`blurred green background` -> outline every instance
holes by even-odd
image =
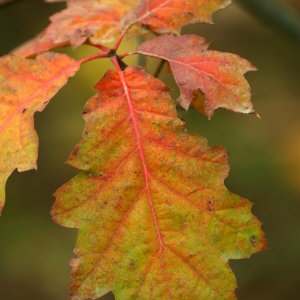
[[[215,25],[200,24],[186,27],[184,32],[194,32],[206,38],[211,44],[210,49],[238,54],[252,62],[259,71],[245,74],[252,87],[254,106],[262,119],[218,109],[210,122],[192,109],[187,113],[181,110],[180,114],[185,118],[189,131],[198,133],[207,138],[210,146],[217,145],[225,146],[229,153],[230,174],[225,183],[230,190],[254,202],[253,213],[264,223],[263,228],[267,234],[270,250],[253,255],[250,259],[230,261],[236,275],[239,288],[237,292],[239,300],[275,300],[300,299],[300,76],[300,39],[286,28],[281,31],[274,21],[258,18],[239,4],[249,2],[240,0],[229,7],[217,13],[214,18]],[[103,74],[110,62],[98,61],[85,64],[79,72],[55,97],[43,112],[35,114],[35,122],[40,140],[38,170],[21,173],[14,172],[7,182],[7,201],[0,219],[0,300],[26,300],[30,299],[53,300],[68,300],[70,272],[68,262],[74,255],[72,251],[76,241],[76,230],[63,228],[52,222],[49,212],[54,201],[52,193],[78,171],[64,163],[74,146],[80,139],[84,124],[81,114],[84,103],[96,92],[92,87]],[[65,6],[61,3],[48,4],[38,0],[22,0],[13,5],[0,8],[0,55],[4,55],[42,30],[49,24],[48,17]],[[169,74],[164,73],[159,77],[168,84],[176,96],[176,91]],[[292,10],[300,12],[299,0],[281,2],[289,5]],[[83,47],[74,52],[75,58],[87,55],[87,48]],[[113,299],[111,294],[102,299]]]

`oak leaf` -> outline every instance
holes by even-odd
[[[126,1],[116,0],[108,0],[104,1],[98,0],[47,0],[47,2],[67,2],[67,8],[57,13],[50,17],[51,23],[44,31],[28,42],[14,50],[14,53],[20,56],[27,57],[33,56],[39,53],[70,45],[75,48],[87,41],[95,44],[99,44],[111,42],[121,34],[120,27],[120,21],[125,13],[135,6],[137,0],[130,0]]]
[[[204,107],[205,114],[210,118],[213,114],[215,109],[222,107],[236,112],[247,113],[256,113],[250,100],[251,94],[249,84],[243,75],[247,72],[256,69],[247,61],[234,54],[208,50],[208,44],[204,38],[195,35],[190,34],[179,36],[169,36],[171,35],[160,36],[145,42],[138,47],[137,52],[143,54],[161,58],[168,61],[181,94],[178,100],[183,108],[188,109],[191,102],[199,94],[197,90],[205,95],[205,104],[199,103],[199,106]],[[200,102],[202,97],[197,97]]]
[[[43,110],[49,101],[66,82],[69,77],[74,75],[80,66],[74,60],[63,54],[45,53],[40,55],[35,59],[25,59],[17,56],[9,55],[0,58],[0,158],[0,213],[3,207],[5,196],[5,184],[8,177],[16,168],[20,171],[24,171],[36,168],[37,155],[38,149],[38,138],[34,128],[34,121],[33,117],[35,112]]]
[[[179,34],[182,27],[191,23],[201,22],[212,23],[212,14],[217,11],[225,7],[232,2],[229,0],[209,0],[211,1],[203,0],[188,0],[184,1],[180,0],[139,0],[139,3],[137,7],[126,14],[122,20],[121,25],[124,30],[134,23],[139,23],[158,33],[170,33]]]
[[[42,39],[42,42],[51,41],[56,44],[70,42],[73,47],[77,47],[88,39],[91,43],[98,44],[111,42],[121,34],[120,27],[120,21],[124,14],[136,5],[137,0],[129,0],[125,1],[119,0],[108,0],[104,1],[98,0],[68,0],[66,9],[53,15],[50,19],[51,23],[48,27]]]
[[[228,263],[229,259],[248,257],[253,253],[265,249],[265,239],[260,227],[260,223],[251,213],[251,202],[229,192],[223,184],[229,170],[226,151],[220,147],[208,148],[203,137],[188,134],[183,123],[177,116],[175,106],[164,84],[137,67],[128,67],[122,72],[108,71],[96,86],[98,93],[87,102],[83,114],[86,124],[82,140],[75,148],[68,159],[68,163],[84,171],[56,191],[56,201],[52,209],[52,215],[55,221],[64,226],[79,228],[79,234],[75,252],[78,258],[72,260],[71,299],[94,299],[112,291],[118,300],[211,299],[235,299],[236,281]]]

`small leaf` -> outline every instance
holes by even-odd
[[[171,33],[178,34],[183,26],[188,25],[186,24],[201,22],[212,23],[212,14],[217,11],[225,7],[232,2],[229,0],[209,0],[211,1],[203,0],[188,0],[184,1],[180,0],[140,0],[137,8],[129,12],[122,20],[122,28],[125,29],[134,23],[139,23],[158,33]]]
[[[179,87],[181,94],[178,100],[182,107],[188,109],[191,102],[197,95],[193,92],[198,88],[205,96],[206,100],[204,106],[205,113],[210,118],[213,114],[214,110],[221,107],[237,112],[246,113],[256,113],[250,100],[251,96],[249,84],[242,74],[255,69],[248,61],[233,54],[207,50],[208,46],[207,42],[201,37],[189,34],[180,36],[161,36],[145,42],[138,47],[137,53],[158,57],[167,60],[170,64],[175,80]]]
[[[52,210],[53,219],[63,226],[79,228],[79,234],[75,252],[79,257],[72,260],[71,299],[95,299],[113,290],[116,300],[211,299],[235,299],[236,282],[227,260],[248,257],[253,253],[265,249],[265,238],[260,228],[260,223],[251,213],[251,202],[227,191],[223,181],[228,173],[226,150],[219,147],[208,148],[205,139],[199,136],[187,134],[184,124],[177,116],[175,106],[166,87],[159,81],[138,68],[129,67],[122,72],[108,71],[96,86],[98,93],[87,102],[83,114],[86,124],[82,139],[70,156],[68,163],[84,171],[56,191],[56,201]]]
[[[0,158],[0,213],[3,207],[5,195],[5,184],[8,177],[16,167],[20,171],[24,171],[36,168],[37,155],[38,149],[38,138],[34,128],[34,121],[33,116],[36,111],[42,111],[50,100],[67,81],[69,77],[74,75],[80,66],[74,60],[63,54],[45,53],[34,59],[26,59],[15,56],[9,55],[0,58]]]
[[[94,44],[98,44],[112,42],[120,33],[120,20],[126,12],[135,6],[137,0],[126,0],[128,1],[116,0],[99,1],[91,0],[68,0],[66,9],[54,15],[50,18],[51,22],[44,35],[41,42],[51,41],[56,44],[69,42],[73,47],[77,47],[88,39]]]

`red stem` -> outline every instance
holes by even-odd
[[[87,45],[92,46],[101,50],[105,52],[107,52],[111,51],[111,49],[107,47],[100,44],[96,44],[92,43],[91,42],[87,40],[84,44]]]
[[[80,64],[96,59],[101,58],[105,58],[110,57],[110,52],[109,54],[110,49],[108,48],[109,51],[107,52],[100,53],[86,57],[82,59],[77,61],[78,64]]]
[[[123,53],[120,55],[119,56],[120,59],[122,59],[127,56],[131,55],[140,54],[134,51],[132,52],[127,52]]]
[[[121,81],[124,88],[124,93],[126,97],[134,131],[137,142],[137,148],[140,154],[145,180],[145,185],[146,185],[145,189],[149,198],[149,202],[157,233],[158,240],[160,245],[159,251],[158,251],[157,255],[161,255],[162,249],[166,247],[163,242],[163,238],[159,227],[155,210],[150,190],[150,186],[149,181],[151,175],[149,173],[141,143],[141,134],[139,130],[137,122],[137,118],[135,115],[131,97],[125,80],[124,74],[118,61],[117,57],[114,56],[110,58],[112,62],[115,66],[118,73]]]
[[[112,50],[116,52],[118,49],[125,35],[126,31],[127,30],[124,30],[119,37],[115,44],[113,48],[114,49]]]

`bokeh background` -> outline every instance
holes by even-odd
[[[289,300],[300,299],[300,76],[300,41],[295,34],[280,30],[265,19],[259,18],[241,6],[241,2],[252,2],[239,0],[226,9],[216,13],[214,19],[215,25],[189,25],[183,32],[194,32],[206,38],[211,44],[211,49],[238,54],[252,62],[259,70],[245,74],[252,87],[254,105],[262,119],[218,109],[210,121],[192,109],[188,112],[180,110],[190,132],[196,132],[207,138],[210,146],[217,145],[225,146],[229,153],[230,174],[225,183],[230,190],[254,202],[253,213],[264,223],[263,228],[267,234],[270,250],[253,255],[250,259],[229,261],[237,277],[239,288],[237,292],[239,300]],[[81,114],[82,108],[89,97],[95,94],[94,85],[110,65],[108,61],[94,61],[83,66],[78,74],[54,98],[43,112],[35,114],[35,122],[40,140],[38,170],[22,173],[14,172],[7,182],[7,201],[0,219],[0,300],[19,300],[37,299],[46,300],[68,300],[70,273],[69,261],[74,255],[72,251],[76,241],[77,230],[64,228],[52,222],[49,212],[54,201],[53,192],[78,172],[64,163],[75,144],[79,142],[84,124]],[[48,17],[65,7],[63,3],[47,4],[39,0],[23,0],[11,5],[0,8],[0,55],[4,55],[42,30],[49,24]],[[300,4],[298,0],[281,1],[300,14]],[[160,76],[171,88],[175,97],[177,92],[169,75],[165,72]],[[82,47],[73,52],[74,57],[79,58],[91,53],[89,49]],[[112,293],[102,299],[113,299]],[[130,39],[124,47],[132,47]],[[63,51],[71,54],[71,48]]]

